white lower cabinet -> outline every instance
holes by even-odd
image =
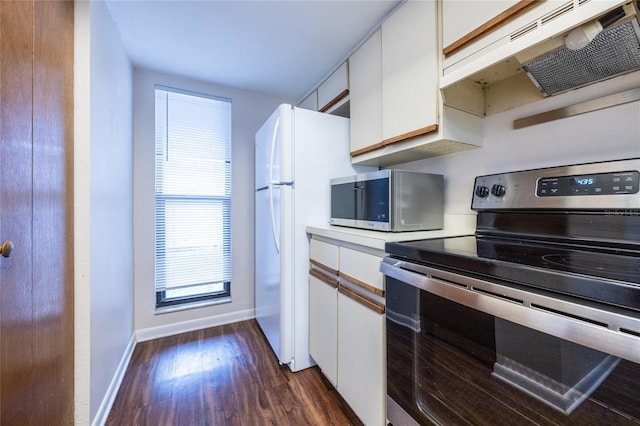
[[[385,399],[386,393],[386,352],[383,278],[377,268],[384,255],[373,250],[337,241],[323,241],[313,237],[311,241],[309,283],[309,329],[310,353],[324,374],[334,385],[340,394],[363,423],[368,426],[386,425]]]
[[[327,281],[310,274],[309,281],[309,294],[310,302],[309,316],[310,334],[309,338],[310,354],[332,384],[337,387],[338,381],[337,351],[338,333],[338,327],[337,323],[338,313],[338,296],[337,289]]]
[[[338,362],[339,392],[365,425],[384,425],[386,420],[385,400],[386,386],[385,340],[384,338],[385,316],[355,301],[342,293],[338,293]]]

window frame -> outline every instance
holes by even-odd
[[[221,97],[160,85],[154,85],[154,107],[157,115],[157,96],[159,91],[225,102],[229,103],[229,116],[228,141],[224,147],[229,153],[224,155],[223,161],[228,164],[228,175],[225,179],[225,184],[229,189],[225,195],[203,195],[167,194],[159,192],[158,175],[157,151],[158,147],[157,116],[153,116],[156,127],[154,131],[155,146],[154,165],[154,288],[156,296],[155,304],[156,310],[173,307],[183,306],[187,308],[194,304],[209,304],[227,302],[231,302],[231,267],[232,257],[230,244],[232,228],[231,223],[232,216],[231,212],[232,198],[231,188],[232,180],[232,160],[231,156],[232,138],[231,132],[232,114],[232,99]],[[221,204],[222,208],[223,240],[229,239],[228,247],[223,243],[224,268],[229,268],[228,280],[216,282],[207,282],[180,287],[172,289],[165,284],[163,288],[159,289],[158,279],[159,263],[166,264],[165,261],[168,250],[165,238],[166,233],[158,233],[158,214],[164,215],[166,211],[166,202],[170,201],[203,202],[209,205]],[[191,295],[179,296],[168,296],[168,292],[208,286],[222,285],[222,291],[202,292]],[[166,176],[162,170],[160,179],[165,180]],[[164,242],[163,248],[159,251],[158,244]],[[169,106],[167,99],[166,110],[168,112]],[[163,228],[167,222],[162,219]],[[167,120],[167,135],[169,124]]]

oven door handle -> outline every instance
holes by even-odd
[[[431,292],[433,288],[432,280],[441,277],[451,283],[456,282],[456,286],[468,288],[473,285],[472,280],[466,277],[439,270],[437,271],[438,277],[432,276],[434,269],[422,265],[388,257],[386,257],[380,264],[379,271],[385,275],[397,279],[420,289]]]
[[[546,296],[499,285],[490,282],[405,261],[386,257],[380,264],[379,269],[385,276],[443,298],[508,321],[623,358],[640,364],[640,317],[624,315],[613,311],[605,311],[592,306],[578,304]],[[391,296],[389,283],[386,283],[386,297]],[[387,301],[387,311],[391,310]]]
[[[428,274],[427,271],[420,271],[422,265],[410,264],[404,261],[387,257],[386,256],[380,264],[379,268],[380,272],[387,276],[391,277],[421,289],[426,289],[425,283],[428,278]],[[415,269],[415,272],[410,271]]]

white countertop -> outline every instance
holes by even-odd
[[[307,226],[306,230],[308,234],[315,235],[365,246],[377,249],[384,250],[385,242],[394,242],[447,237],[474,234],[476,225],[476,214],[470,214],[466,215],[444,215],[444,227],[442,230],[426,231],[402,232],[390,232],[374,231],[338,226],[327,225],[325,226]]]

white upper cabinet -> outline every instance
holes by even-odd
[[[463,66],[470,61],[470,57],[492,52],[499,47],[507,35],[526,25],[531,16],[541,10],[559,6],[564,0],[548,0],[544,2],[524,0],[442,0],[442,50],[444,58],[443,63],[444,74]]]
[[[377,30],[349,59],[350,79],[350,101],[351,113],[350,130],[351,152],[359,151],[380,143],[382,139],[382,68],[381,31]]]
[[[349,77],[348,62],[345,62],[326,80],[319,86],[317,91],[318,105],[318,110],[324,112],[330,111],[334,107],[347,98],[349,93]]]
[[[350,57],[351,144],[350,149],[353,164],[386,166],[434,156],[447,154],[480,146],[482,139],[482,122],[479,116],[445,107],[439,92],[440,60],[442,49],[439,38],[437,1],[408,0],[382,24],[381,28]]]
[[[340,66],[310,94],[301,102],[298,106],[303,108],[332,114],[349,118],[349,66],[347,61]]]
[[[298,106],[302,108],[311,110],[316,111],[318,110],[318,104],[317,91],[314,91],[306,97]]]
[[[481,1],[473,0],[442,0],[442,10],[443,28],[442,32],[443,40],[443,46],[445,49],[456,42],[460,41],[473,32],[479,29],[498,17],[501,14],[520,2],[519,0],[485,0]]]
[[[438,45],[436,39],[436,7],[434,1],[409,1],[382,24],[382,97],[383,101],[382,112],[382,140],[389,140],[412,132],[433,131],[437,123],[438,71]]]

